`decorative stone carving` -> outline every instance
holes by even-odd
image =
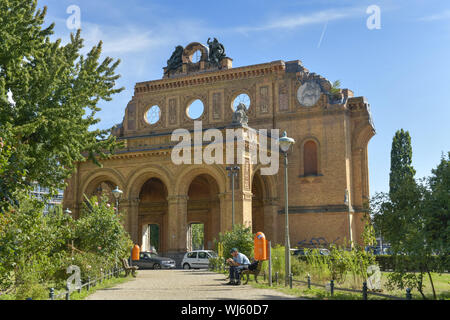
[[[269,110],[269,88],[266,86],[260,88],[260,112],[263,113],[267,113]]]
[[[222,68],[220,61],[227,56],[225,54],[225,49],[223,45],[220,43],[218,41],[215,37],[213,41],[212,40],[211,42],[209,37],[207,43],[209,47],[209,61],[220,69]]]
[[[240,104],[237,106],[236,110],[233,114],[232,121],[232,125],[240,125],[240,126],[244,125],[248,125],[248,117],[245,110],[246,110],[246,106],[242,103],[238,103]]]
[[[168,114],[169,120],[169,124],[172,125],[177,124],[177,100],[176,98],[173,98],[169,99],[169,116]]]
[[[221,119],[222,112],[221,93],[214,93],[212,97],[213,103],[213,118],[214,120],[218,120]]]
[[[288,88],[287,84],[283,83],[284,84],[280,84],[279,89],[279,110],[282,111],[288,111],[289,109],[289,101]]]
[[[167,66],[165,71],[165,75],[166,74],[173,70],[174,71],[181,67],[182,65],[182,58],[183,50],[184,50],[182,46],[178,45],[175,49],[170,58],[167,62]]]
[[[308,107],[312,107],[313,106],[318,102],[322,92],[320,85],[315,81],[307,81],[300,86],[297,92],[297,98],[299,102],[302,106]]]

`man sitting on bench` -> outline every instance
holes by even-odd
[[[242,270],[247,269],[250,264],[250,262],[246,255],[239,253],[237,248],[232,248],[234,249],[231,249],[230,253],[233,257],[234,258],[229,258],[225,261],[230,265],[230,281],[226,284],[229,285],[240,285],[240,274]]]

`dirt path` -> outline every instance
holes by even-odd
[[[132,280],[112,288],[99,290],[87,298],[87,300],[214,300],[237,299],[260,300],[299,299],[271,289],[258,289],[254,288],[249,285],[231,286],[223,285],[227,282],[224,275],[204,270],[140,270],[136,278]]]

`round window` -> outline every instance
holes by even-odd
[[[233,104],[233,111],[235,111],[237,107],[240,103],[243,103],[246,107],[247,111],[249,109],[250,105],[250,98],[247,94],[243,93],[244,94],[240,94],[234,99]]]
[[[202,54],[203,53],[199,50],[196,50],[192,55],[191,62],[194,63],[198,63],[200,61]]]
[[[154,105],[147,111],[146,116],[146,122],[152,125],[157,123],[160,119],[161,115],[161,111],[159,107],[160,106]]]
[[[197,119],[203,114],[204,110],[204,106],[201,100],[197,99],[190,104],[187,109],[187,114],[189,118],[194,120]]]

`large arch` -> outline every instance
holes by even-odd
[[[217,165],[204,166],[196,165],[192,165],[187,167],[177,174],[177,182],[174,189],[176,195],[188,195],[188,191],[192,181],[199,175],[203,174],[207,174],[214,178],[217,184],[220,193],[225,193],[227,189],[226,187],[227,175],[224,169]]]
[[[138,243],[142,251],[148,251],[153,247],[158,252],[165,252],[168,248],[167,238],[168,230],[168,203],[167,199],[168,195],[168,189],[162,180],[158,178],[152,177],[143,184],[139,193],[138,218],[136,222],[138,225]],[[157,233],[155,238],[152,233],[153,231]]]
[[[191,182],[188,189],[187,212],[187,216],[186,220],[188,228],[187,241],[188,250],[192,250],[192,243],[191,224],[201,224],[204,226],[203,249],[213,249],[214,241],[217,237],[220,231],[220,212],[219,187],[214,177],[208,174],[203,173],[196,176]]]
[[[278,240],[278,212],[279,207],[278,200],[278,194],[276,176],[274,175],[261,175],[261,165],[257,165],[252,173],[252,231],[257,232],[261,231],[265,234],[266,238],[274,243]]]
[[[126,198],[131,200],[138,199],[142,187],[149,179],[153,178],[157,178],[161,180],[164,184],[168,190],[168,194],[172,194],[174,187],[173,183],[174,179],[171,173],[163,167],[156,164],[152,164],[152,165],[134,170],[130,175],[126,183],[127,187],[125,191]]]
[[[103,182],[107,182],[116,186],[118,186],[123,190],[125,187],[125,180],[119,171],[110,168],[100,168],[90,173],[88,178],[84,181],[80,189],[80,194],[79,192],[77,201],[80,202],[84,201],[84,193],[88,196],[92,195],[100,184]]]

